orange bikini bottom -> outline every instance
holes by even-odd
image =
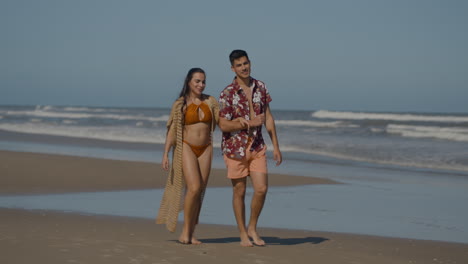
[[[193,145],[184,140],[182,141],[187,144],[192,150],[192,151],[196,156],[197,158],[201,156],[207,148],[208,147],[212,144],[210,143],[209,143],[205,145],[197,146],[198,145]]]

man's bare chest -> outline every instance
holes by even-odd
[[[241,87],[244,92],[246,96],[246,98],[248,102],[249,112],[250,118],[253,118],[255,116],[254,111],[254,109],[252,99],[252,95],[253,91],[252,87],[244,86],[246,87],[241,86]]]

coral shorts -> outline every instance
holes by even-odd
[[[259,151],[255,151],[249,152],[250,146],[247,149],[245,159],[240,160],[228,158],[227,155],[223,155],[227,170],[227,177],[231,179],[237,179],[245,177],[251,174],[249,172],[254,172],[267,173],[266,146]]]

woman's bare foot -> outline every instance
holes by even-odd
[[[240,237],[241,240],[240,245],[244,247],[253,247],[253,245],[249,238],[250,237],[246,234],[241,234]]]
[[[265,241],[259,236],[257,232],[252,230],[251,232],[249,229],[248,234],[248,236],[252,238],[253,242],[254,245],[259,246],[265,246]]]

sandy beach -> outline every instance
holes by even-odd
[[[21,152],[5,151],[0,151],[0,194],[16,194],[80,192],[95,191],[126,190],[164,188],[166,181],[167,172],[162,169],[159,163],[137,162],[58,155]],[[269,186],[284,186],[314,184],[336,184],[337,182],[328,179],[276,174],[269,174]],[[225,187],[230,186],[230,181],[226,177],[225,169],[212,169],[209,182],[209,187]]]
[[[200,224],[195,235],[205,244],[197,246],[179,245],[176,241],[178,234],[169,232],[161,225],[157,225],[150,219],[77,214],[39,210],[0,209],[0,263],[208,263],[392,263],[468,263],[468,244],[453,243],[324,232],[263,228],[259,230],[267,243],[266,247],[241,248],[235,226],[210,225]],[[66,156],[5,151],[0,151],[0,195],[54,193],[161,188],[165,185],[166,174],[157,163],[133,162]],[[278,186],[316,184],[340,184],[327,179],[274,174],[270,176],[270,186]],[[223,169],[213,169],[209,187],[230,186]]]

